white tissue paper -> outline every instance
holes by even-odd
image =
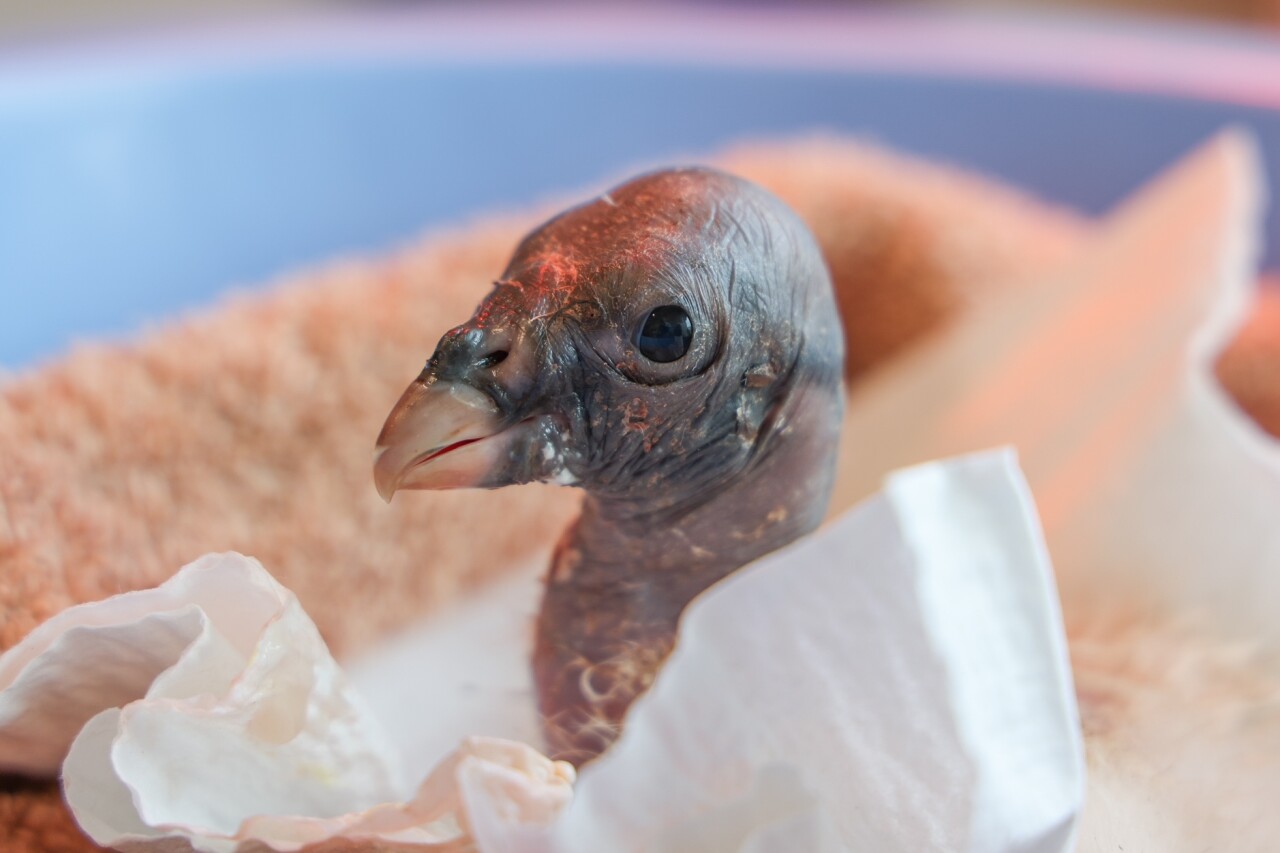
[[[587,770],[570,804],[573,770],[515,742],[470,738],[404,802],[389,747],[294,599],[254,561],[232,554],[203,557],[160,588],[70,609],[0,659],[15,677],[0,694],[0,736],[27,730],[54,690],[71,722],[37,748],[15,738],[6,741],[5,764],[27,769],[75,736],[63,768],[67,798],[83,828],[99,843],[134,848],[148,840],[183,837],[200,850],[228,852],[245,840],[286,851],[335,837],[440,845],[466,838],[483,851],[943,849],[1058,853],[1069,845],[1084,786],[1081,742],[1051,571],[1029,497],[1011,452],[920,466],[891,476],[884,493],[808,539],[743,571],[696,601],[684,616],[680,644],[650,693],[637,703],[617,747]],[[89,671],[120,671],[145,649],[154,681],[132,695],[66,691]]]
[[[582,773],[575,800],[554,828],[558,850],[737,851],[936,850],[1045,853],[1069,850],[1083,794],[1082,746],[1053,580],[1032,504],[1012,453],[995,453],[908,469],[890,476],[883,493],[804,541],[757,563],[691,604],[682,621],[679,644],[650,691],[638,700],[615,747]]]
[[[848,414],[856,457],[842,463],[837,506],[878,493],[809,538],[726,579],[690,605],[671,661],[632,710],[620,741],[574,781],[571,769],[511,740],[467,739],[415,790],[401,782],[387,742],[418,771],[443,756],[441,741],[407,732],[437,718],[453,744],[463,733],[530,737],[527,634],[489,645],[474,640],[508,613],[508,626],[536,607],[536,586],[524,578],[488,603],[464,609],[418,639],[441,655],[396,653],[356,674],[383,705],[412,701],[384,685],[396,666],[425,666],[465,645],[508,654],[509,664],[477,672],[478,692],[457,672],[413,679],[433,686],[411,708],[364,709],[293,598],[253,562],[234,555],[204,558],[160,588],[70,609],[0,658],[0,768],[30,773],[63,772],[68,801],[95,841],[129,847],[177,837],[201,850],[225,851],[248,839],[285,851],[328,838],[443,845],[487,851],[692,851],[957,850],[978,853],[1054,853],[1071,849],[1085,785],[1081,741],[1054,584],[1031,498],[1034,492],[1066,590],[1102,583],[1216,619],[1231,631],[1270,632],[1278,579],[1264,570],[1280,561],[1280,468],[1275,445],[1236,413],[1209,376],[1208,362],[1241,313],[1257,248],[1259,166],[1248,139],[1228,133],[1207,146],[1109,219],[1092,245],[1064,275],[990,304],[852,394]],[[885,471],[1001,444],[1016,444],[1031,491],[1008,451]]]
[[[395,754],[296,600],[255,561],[234,553],[202,557],[160,587],[71,608],[45,623],[0,660],[0,770],[53,775],[61,762],[66,798],[83,830],[101,845],[118,846],[178,836],[199,850],[226,853],[246,839],[260,840],[279,851],[334,837],[381,838],[428,845],[450,843],[465,830],[467,805],[500,799],[503,818],[535,824],[555,816],[569,797],[574,771],[521,744],[470,737],[413,793],[401,783]]]

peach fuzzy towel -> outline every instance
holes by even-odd
[[[0,388],[0,650],[11,646],[43,619],[71,604],[157,584],[204,551],[235,549],[257,557],[299,597],[338,656],[348,655],[514,564],[543,556],[576,509],[574,491],[536,486],[492,492],[420,493],[385,507],[372,489],[371,447],[386,412],[447,328],[468,317],[520,237],[540,216],[496,219],[434,238],[388,259],[341,264],[232,300],[125,347],[86,347]],[[740,149],[717,162],[776,191],[812,225],[832,268],[849,341],[848,377],[852,380],[964,308],[1060,262],[1077,245],[1089,226],[1073,216],[971,177],[849,143],[820,140]],[[1280,435],[1280,299],[1269,297],[1220,366],[1229,387],[1269,430]],[[70,822],[52,785],[0,779],[0,851],[92,849]]]

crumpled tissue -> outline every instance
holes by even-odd
[[[197,849],[221,853],[249,840],[283,851],[338,837],[439,845],[468,841],[485,851],[882,849],[1065,850],[1084,790],[1081,742],[1052,577],[1032,505],[1012,454],[1005,451],[897,472],[878,496],[814,536],[739,573],[690,606],[679,645],[651,692],[638,702],[616,747],[586,770],[574,794],[572,768],[511,741],[470,738],[406,799],[388,744],[295,600],[253,560],[232,554],[204,557],[161,587],[67,610],[1,658],[0,727],[5,768],[50,773],[70,744],[63,769],[67,798],[83,828],[101,844],[135,848],[147,840],[185,838]]]
[[[429,777],[409,803],[395,804],[403,789],[394,751],[332,657],[298,601],[257,563],[236,553],[199,558],[160,587],[71,608],[46,622],[0,660],[0,770],[53,776],[61,764],[66,798],[83,829],[100,844],[116,845],[181,835],[205,851],[231,851],[245,838],[266,839],[277,850],[291,850],[337,835],[391,837],[417,843],[451,841],[466,816],[458,785],[474,791],[500,790],[503,800],[524,810],[523,820],[556,813],[568,797],[574,771],[521,745],[471,738]]]

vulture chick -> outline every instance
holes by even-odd
[[[843,340],[830,280],[818,246],[802,222],[777,198],[747,181],[716,171],[690,168],[649,173],[550,220],[522,239],[500,280],[470,320],[445,334],[424,369],[393,408],[378,439],[374,472],[377,488],[388,501],[398,489],[492,488],[537,481],[576,485],[586,492],[583,510],[556,547],[537,624],[533,666],[539,708],[552,755],[580,764],[613,742],[629,704],[648,687],[675,643],[678,617],[695,596],[734,570],[816,528],[823,516],[833,482],[841,414]]]

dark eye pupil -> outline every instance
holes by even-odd
[[[693,332],[692,320],[684,309],[676,305],[669,305],[656,308],[648,315],[638,335],[636,343],[642,355],[649,360],[660,363],[666,363],[681,359],[689,349]]]

